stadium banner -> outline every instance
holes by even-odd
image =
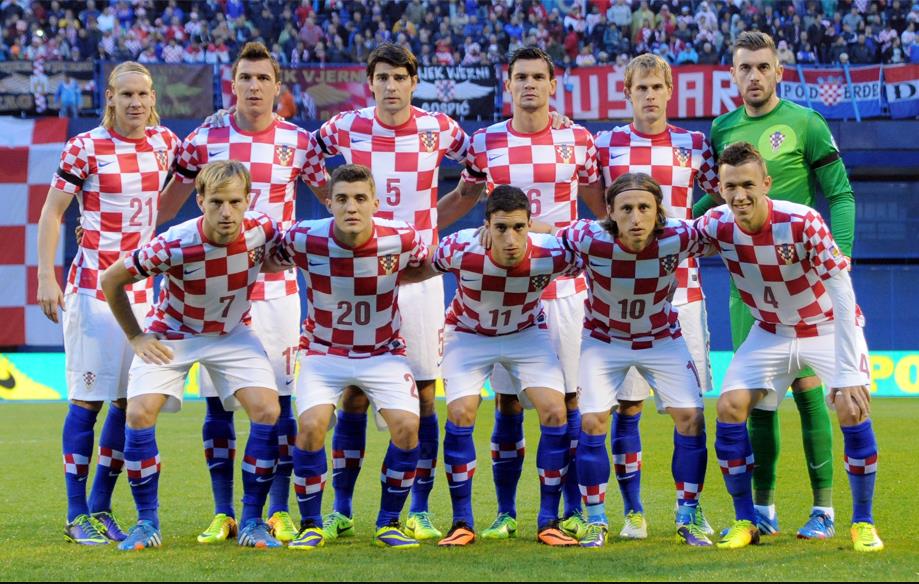
[[[202,119],[214,113],[214,74],[213,67],[209,65],[165,64],[148,63],[144,65],[150,70],[157,93],[157,110],[162,118],[195,119]],[[102,67],[100,86],[107,82],[109,74],[118,63],[106,62]]]
[[[286,67],[281,69],[281,82],[289,87],[296,101],[300,118],[326,120],[340,112],[363,108],[374,104],[372,94],[367,83],[366,68],[361,65],[346,65],[325,67],[316,65],[293,68]],[[235,97],[232,92],[232,66],[222,65],[220,71],[222,102],[224,109],[235,104]]]
[[[856,119],[856,103],[861,118],[878,117],[882,115],[882,103],[881,66],[864,67],[813,69],[802,68],[799,73],[790,68],[786,70],[778,90],[780,97],[814,109],[828,119]]]
[[[30,61],[0,61],[0,115],[35,115],[39,113],[60,110],[55,98],[58,86],[64,82],[67,75],[73,77],[79,84],[82,91],[81,110],[95,110],[96,89],[94,65],[92,61],[71,62],[63,61],[45,61],[39,66]]]
[[[909,64],[909,65],[884,66],[884,84],[885,94],[889,107],[890,117],[895,119],[919,117],[919,65]]]
[[[562,70],[556,69],[557,91],[551,102],[552,108],[575,120],[627,119],[632,117],[631,106],[624,94],[624,68],[612,66],[597,66]],[[715,117],[733,110],[741,104],[740,95],[730,76],[729,66],[681,66],[673,68],[673,95],[668,107],[668,116],[673,119],[706,118]],[[504,87],[504,82],[507,78],[507,66],[502,68],[502,111],[504,116],[510,116],[512,103],[510,94]]]
[[[48,320],[37,303],[37,274],[38,258],[36,245],[39,219],[52,177],[58,166],[61,153],[68,136],[68,119],[52,117],[30,119],[0,117],[0,208],[4,209],[0,217],[0,337],[0,347],[28,345],[37,346],[60,346],[63,342],[61,326]],[[57,282],[63,282],[63,272],[65,229],[63,224],[54,259]],[[0,375],[0,388],[4,387],[4,377]]]
[[[0,353],[0,402],[31,401],[54,401],[65,400],[67,395],[64,359],[63,352],[50,353]],[[874,397],[919,397],[919,351],[877,351],[870,355],[872,378],[871,391]],[[714,387],[719,388],[732,356],[731,351],[715,351],[711,353]],[[200,397],[194,365],[187,379],[185,389],[185,398],[192,399]],[[494,397],[491,387],[485,386],[482,397]],[[437,382],[437,397],[444,397],[442,381]],[[704,397],[716,397],[720,392],[716,388]]]
[[[419,82],[413,96],[412,104],[429,112],[442,112],[456,120],[490,120],[494,118],[497,81],[495,69],[492,65],[476,66],[439,66],[421,67],[418,72]]]

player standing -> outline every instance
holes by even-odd
[[[759,541],[751,489],[754,456],[746,424],[752,408],[762,402],[773,412],[785,396],[785,389],[804,367],[812,367],[832,388],[830,392],[844,437],[845,463],[853,499],[852,538],[855,551],[872,552],[884,549],[873,523],[872,504],[877,467],[877,446],[869,415],[870,370],[867,347],[862,330],[865,321],[856,303],[848,270],[849,260],[840,252],[820,214],[807,206],[768,198],[772,183],[762,157],[750,143],[739,142],[723,150],[719,162],[721,192],[728,205],[711,210],[696,222],[706,241],[718,249],[743,301],[750,309],[757,323],[736,353],[726,373],[718,406],[716,452],[729,493],[734,499],[735,521],[717,545],[722,548],[739,548]]]
[[[582,259],[590,286],[582,344],[580,376],[582,428],[578,443],[578,482],[586,503],[589,525],[580,545],[599,548],[606,544],[608,524],[605,512],[605,493],[610,471],[605,443],[610,411],[616,404],[616,392],[632,367],[654,388],[661,410],[670,414],[675,424],[675,452],[672,465],[679,506],[691,509],[704,483],[707,460],[702,397],[695,362],[682,338],[680,324],[670,300],[677,285],[677,271],[687,257],[701,255],[706,251],[698,232],[684,221],[666,218],[661,189],[646,173],[625,174],[613,181],[606,194],[609,219],[603,222],[579,221],[559,232],[559,238]],[[695,546],[712,546],[711,542],[697,524],[689,519],[679,524],[677,534],[682,542]],[[619,454],[613,449],[613,460],[617,476],[638,471],[641,465],[640,454]]]
[[[607,186],[626,173],[644,173],[650,175],[660,187],[667,216],[687,220],[692,219],[692,196],[695,182],[708,193],[717,193],[717,174],[711,147],[704,134],[685,130],[668,124],[667,108],[673,89],[671,68],[665,60],[654,54],[643,54],[633,59],[626,67],[624,77],[624,92],[634,111],[632,124],[599,133],[596,138],[599,164]],[[671,304],[678,312],[683,338],[693,358],[703,394],[712,389],[707,314],[697,259],[689,256],[676,270],[677,286]],[[618,409],[613,415],[612,450],[614,456],[641,459],[641,441],[639,423],[644,400],[650,396],[650,386],[636,369],[631,369],[617,393]],[[624,502],[625,521],[619,537],[641,539],[647,538],[647,523],[644,517],[640,490],[641,468],[618,474],[625,466],[617,464],[617,479]],[[677,507],[676,526],[694,523],[709,536],[714,532],[702,514],[697,498],[682,499],[686,504]],[[705,448],[704,427],[702,434],[693,438],[674,432],[673,470],[677,469],[684,449]],[[663,411],[663,403],[655,396],[658,411]],[[677,497],[686,492],[677,482]]]
[[[57,308],[64,310],[63,319],[66,368],[70,405],[63,427],[63,454],[68,502],[66,540],[90,546],[123,540],[125,535],[112,514],[111,496],[124,462],[126,376],[133,355],[106,303],[100,284],[101,272],[150,239],[156,223],[158,197],[175,159],[180,142],[173,132],[159,124],[153,82],[148,69],[136,62],[125,62],[112,69],[105,91],[106,107],[101,125],[68,141],[41,213],[38,230],[38,302],[48,319],[58,323]],[[80,205],[80,224],[84,231],[68,277],[66,294],[62,293],[54,272],[54,257],[64,213],[75,197]],[[97,468],[89,501],[86,496],[86,484],[93,445],[95,420],[105,400],[111,402],[99,439]],[[152,279],[132,283],[128,290],[134,315],[142,318],[152,302]]]
[[[405,221],[417,231],[426,245],[434,245],[438,239],[438,173],[444,157],[462,162],[468,147],[468,136],[454,120],[442,113],[429,113],[411,105],[412,94],[417,86],[418,61],[408,49],[391,44],[382,44],[369,55],[367,70],[368,84],[376,102],[375,106],[339,114],[322,125],[315,136],[327,157],[342,155],[346,162],[368,166],[373,171],[380,208],[376,217]],[[433,487],[439,440],[439,427],[435,407],[435,381],[440,375],[440,363],[443,353],[444,315],[442,279],[437,278],[403,286],[400,292],[401,305],[412,308],[403,312],[401,334],[405,340],[408,360],[420,395],[420,458],[406,528],[416,539],[433,539],[443,536],[432,524],[427,499]],[[353,535],[352,506],[353,492],[365,451],[368,401],[352,387],[344,395],[334,431],[332,443],[334,503],[333,512],[324,519],[327,538]]]
[[[327,177],[318,146],[310,133],[289,122],[276,120],[273,113],[274,101],[280,90],[280,66],[263,44],[255,42],[244,45],[233,67],[233,91],[238,99],[237,108],[226,125],[201,125],[185,139],[176,166],[176,174],[164,192],[161,213],[165,221],[176,214],[193,189],[196,176],[209,163],[220,160],[239,160],[251,175],[251,210],[265,213],[286,230],[295,220],[296,189],[298,177],[312,188],[323,186]],[[266,350],[275,372],[281,407],[278,420],[279,462],[270,496],[269,523],[274,535],[283,542],[292,540],[298,531],[288,512],[289,485],[292,468],[291,452],[296,430],[291,401],[299,335],[300,305],[296,275],[292,269],[282,273],[261,274],[252,292],[251,326]],[[233,477],[235,450],[233,411],[238,405],[230,399],[231,410],[225,409],[207,372],[202,368],[199,378],[202,397],[207,397],[207,411],[202,432],[215,502],[215,518],[197,540],[202,543],[213,543],[233,536],[237,529],[233,504]]]
[[[333,218],[298,222],[285,234],[278,255],[282,262],[302,268],[307,284],[308,313],[303,325],[299,376],[296,389],[299,429],[293,453],[295,489],[301,513],[301,530],[289,549],[312,550],[324,545],[326,538],[322,527],[321,502],[327,475],[325,437],[336,406],[346,386],[355,386],[365,393],[388,425],[391,439],[381,470],[382,493],[374,544],[382,547],[411,548],[420,546],[400,524],[400,513],[414,481],[419,455],[419,398],[407,358],[405,341],[400,337],[399,281],[405,268],[420,266],[428,252],[420,234],[404,222],[375,218],[379,205],[371,171],[362,165],[343,165],[334,171],[329,182],[329,209]]]
[[[735,142],[744,141],[755,145],[765,160],[769,175],[774,178],[770,197],[814,207],[817,183],[829,202],[830,220],[835,239],[846,256],[851,257],[854,235],[855,208],[854,197],[839,150],[825,121],[819,113],[778,97],[776,87],[783,73],[772,38],[762,32],[753,31],[740,34],[734,45],[732,75],[744,101],[743,106],[716,119],[712,124],[711,140],[717,154]],[[835,534],[832,500],[833,471],[831,422],[823,397],[821,382],[812,369],[805,367],[791,385],[796,406],[800,414],[805,453],[813,494],[813,509],[807,522],[796,534],[802,539],[824,539]],[[761,402],[750,415],[750,432],[757,463],[754,474],[755,521],[763,534],[775,534],[780,529],[774,503],[776,469],[780,443],[777,413]],[[730,301],[732,339],[735,352],[743,342],[755,321],[732,282]],[[706,196],[694,209],[696,217],[714,204]]]
[[[593,137],[585,128],[577,125],[556,129],[550,125],[549,98],[555,91],[557,82],[551,57],[537,47],[526,47],[511,55],[506,89],[512,94],[514,106],[513,118],[479,130],[473,135],[460,185],[439,203],[440,226],[445,227],[464,215],[475,205],[484,185],[488,193],[501,184],[520,187],[529,198],[535,231],[548,231],[568,225],[577,218],[577,199],[579,190],[593,213],[602,213],[602,193]],[[491,380],[496,393],[495,429],[492,438],[493,471],[498,500],[498,515],[492,525],[481,533],[483,538],[506,538],[516,536],[516,489],[522,468],[524,452],[523,413],[514,388],[505,377]],[[584,279],[563,277],[550,284],[542,294],[549,330],[565,374],[568,435],[574,450],[580,427],[580,416],[577,405],[577,374],[586,285]],[[561,528],[570,535],[580,536],[586,526],[581,514],[581,499],[573,480],[564,485],[565,503]],[[576,461],[573,457],[569,473],[575,473]]]
[[[260,517],[277,464],[278,446],[275,426],[279,412],[275,373],[259,340],[244,322],[250,307],[250,298],[265,257],[281,239],[275,223],[262,213],[248,212],[251,185],[247,169],[236,160],[209,164],[196,178],[197,202],[204,215],[175,226],[107,269],[102,278],[102,287],[110,307],[136,355],[131,366],[128,389],[125,465],[138,513],[138,521],[118,548],[125,551],[160,546],[162,541],[158,515],[158,490],[160,459],[154,427],[160,410],[177,411],[181,408],[185,378],[195,361],[208,370],[222,401],[228,403],[235,398],[244,406],[251,422],[242,468],[244,491],[239,546],[266,548],[280,546]],[[124,286],[160,274],[167,276],[157,306],[150,311],[142,330],[132,310]]]

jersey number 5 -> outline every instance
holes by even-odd
[[[398,206],[401,200],[400,179],[398,178],[388,178],[386,184],[386,197],[385,202],[391,206]]]

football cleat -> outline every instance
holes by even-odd
[[[375,534],[373,540],[375,546],[393,549],[410,549],[420,547],[419,541],[407,535],[403,527],[398,520],[393,520],[390,524],[380,527]]]
[[[568,535],[580,541],[587,534],[588,528],[588,523],[584,518],[582,513],[580,510],[559,522],[559,528]]]
[[[238,527],[235,519],[225,514],[221,513],[216,515],[206,530],[197,536],[198,543],[208,544],[222,542],[236,537],[238,532]]]
[[[430,512],[420,512],[418,513],[409,513],[406,523],[405,528],[406,533],[418,541],[433,539],[440,539],[444,535],[432,524]]]
[[[122,551],[139,551],[148,548],[155,548],[160,547],[162,541],[160,532],[150,520],[141,520],[131,528],[123,541],[118,544],[118,549]]]
[[[446,536],[438,542],[438,546],[449,547],[457,547],[469,545],[475,542],[476,538],[475,532],[467,523],[460,521],[453,525]]]
[[[281,542],[276,539],[270,532],[268,525],[260,519],[250,519],[240,528],[238,538],[238,544],[243,547],[250,547],[262,549],[282,547]]]
[[[580,547],[589,548],[600,548],[604,547],[608,540],[608,525],[601,523],[591,523],[586,526],[585,534],[579,542]]]
[[[540,527],[537,534],[537,542],[552,546],[565,547],[578,545],[578,541],[563,532],[559,527],[557,519],[545,525]]]
[[[273,514],[267,521],[271,534],[280,541],[285,543],[293,541],[298,535],[298,531],[289,513],[285,511],[280,511]]]
[[[103,526],[86,514],[81,514],[65,526],[65,539],[69,542],[87,546],[106,545],[110,543],[101,531]]]
[[[323,520],[323,524],[322,528],[324,533],[324,540],[332,541],[340,537],[352,537],[354,534],[354,523],[352,519],[339,512],[335,511],[325,516]]]
[[[811,539],[824,540],[835,536],[835,525],[833,519],[828,515],[822,511],[814,510],[805,525],[798,530],[797,535],[797,539]]]
[[[754,509],[755,524],[761,535],[767,535],[771,536],[778,535],[780,531],[777,515],[770,518],[756,509]]]
[[[701,512],[698,508],[694,508],[686,506],[680,506],[676,515],[676,529],[677,541],[694,547],[707,547],[713,545],[711,541],[701,527],[697,517]]]
[[[721,549],[737,549],[745,547],[751,544],[755,545],[759,543],[760,537],[760,533],[754,523],[748,520],[735,520],[733,524],[726,530],[716,546]]]
[[[694,522],[701,532],[708,536],[714,535],[715,531],[704,515],[701,505],[696,506],[695,518]]]
[[[488,528],[481,532],[480,536],[484,539],[505,539],[516,538],[517,534],[517,522],[515,518],[506,513],[500,513]]]
[[[883,541],[879,537],[873,524],[865,522],[860,522],[852,525],[850,531],[855,551],[862,552],[878,552],[884,549]]]
[[[646,539],[648,536],[648,529],[647,522],[641,512],[631,511],[625,516],[624,524],[618,536],[624,539]]]
[[[288,548],[294,550],[314,550],[325,545],[325,537],[324,530],[316,525],[312,520],[302,523],[301,529],[295,538],[289,543]]]
[[[92,513],[92,518],[100,528],[99,531],[108,539],[115,542],[123,541],[127,537],[112,512],[108,511]]]

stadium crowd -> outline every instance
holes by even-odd
[[[3,24],[0,60],[136,60],[143,63],[228,63],[242,44],[255,39],[265,42],[282,65],[362,63],[373,48],[386,40],[411,48],[422,64],[465,65],[502,63],[508,53],[524,45],[536,45],[546,50],[560,66],[584,66],[616,62],[623,65],[634,55],[652,51],[673,64],[727,64],[733,39],[746,29],[768,32],[777,42],[781,61],[786,64],[822,64],[919,63],[919,5],[900,0],[824,0],[820,1],[716,0],[369,0],[353,1],[327,0],[212,0],[193,2],[173,0],[65,1],[1,0],[0,13]]]

